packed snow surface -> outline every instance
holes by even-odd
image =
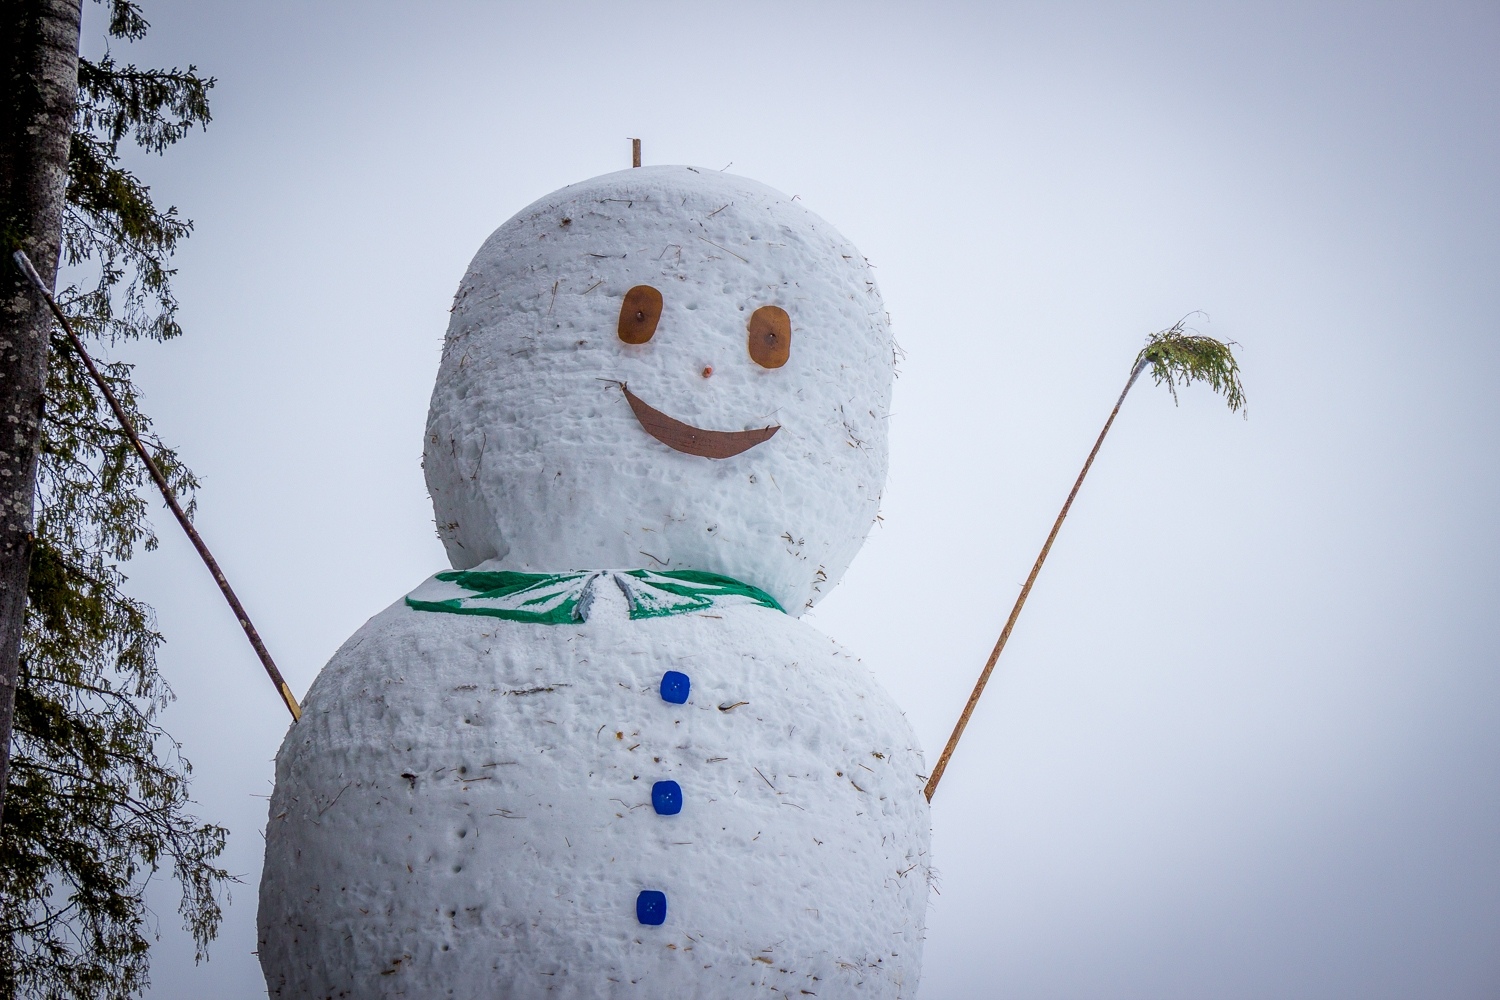
[[[630,169],[566,187],[524,209],[493,234],[476,254],[457,291],[429,416],[423,463],[440,533],[455,568],[496,560],[507,569],[550,572],[573,568],[689,568],[726,574],[765,589],[795,616],[828,592],[847,568],[877,515],[887,464],[887,419],[894,358],[886,314],[868,262],[831,226],[786,196],[748,179],[687,166]],[[674,451],[643,431],[619,387],[622,382],[650,406],[697,428],[739,432],[780,425],[775,437],[731,459],[710,460]],[[791,321],[790,356],[780,368],[761,368],[747,351],[747,322],[763,305],[784,308]],[[652,286],[663,296],[660,322],[649,342],[626,344],[616,334],[624,295],[638,284]]]
[[[260,905],[260,952],[272,997],[428,997],[727,998],[765,995],[896,998],[916,995],[928,885],[928,807],[922,795],[924,764],[906,720],[864,667],[832,641],[788,615],[752,604],[640,621],[627,619],[623,595],[607,586],[575,626],[547,626],[391,607],[352,637],[319,676],[278,757]],[[666,894],[667,918],[659,927],[639,923],[635,906],[643,889]],[[652,786],[665,779],[681,786],[681,813],[661,816],[652,806]],[[666,702],[659,687],[667,669],[687,675],[691,686],[686,704]]]

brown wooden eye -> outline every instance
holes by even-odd
[[[748,323],[748,348],[751,358],[762,367],[773,369],[781,367],[788,361],[791,343],[791,329],[790,318],[786,311],[776,306],[764,306],[755,310]]]
[[[619,318],[618,333],[620,340],[630,344],[643,344],[650,340],[657,327],[663,307],[663,296],[657,289],[648,285],[639,285],[632,288],[625,294]]]

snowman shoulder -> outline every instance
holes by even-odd
[[[724,610],[711,673],[727,688],[742,691],[743,699],[759,698],[762,705],[776,705],[787,723],[822,729],[830,739],[879,742],[880,753],[896,752],[910,756],[919,769],[923,754],[908,720],[869,667],[860,658],[804,620],[762,608],[746,606]]]
[[[427,612],[413,609],[404,597],[369,619],[337,650],[315,680],[304,701],[304,715],[347,712],[353,705],[372,700],[387,701],[394,697],[404,701],[420,700],[472,681],[478,666],[491,660],[496,647],[513,647],[523,626],[493,618]]]

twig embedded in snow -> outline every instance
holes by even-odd
[[[317,812],[320,817],[330,809],[336,803],[347,788],[352,786],[352,781],[343,786],[330,802]]]
[[[748,260],[740,255],[700,235],[699,239],[735,257],[741,261],[748,264]]]

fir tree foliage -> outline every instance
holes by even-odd
[[[193,224],[179,215],[174,205],[161,210],[153,201],[148,187],[121,164],[121,143],[128,139],[143,150],[159,154],[185,136],[194,126],[205,127],[210,120],[208,93],[215,81],[199,75],[194,65],[183,70],[142,70],[131,64],[120,66],[109,52],[96,61],[80,57],[78,110],[70,148],[66,214],[64,221],[64,255],[68,264],[93,263],[98,282],[86,292],[72,287],[65,295],[75,326],[91,325],[94,331],[113,338],[165,340],[180,334],[170,280],[174,272],[165,265],[180,240],[189,236]],[[144,37],[148,26],[134,0],[109,0],[109,36],[131,41]]]
[[[139,995],[148,985],[148,950],[157,922],[144,901],[146,884],[165,867],[181,889],[181,916],[202,958],[220,923],[220,898],[232,877],[216,864],[228,832],[191,815],[189,765],[157,719],[173,696],[155,667],[160,636],[150,608],[126,594],[121,564],[157,543],[148,520],[148,476],[60,330],[53,340],[46,385],[35,535],[7,798],[0,850],[0,998],[125,998]],[[209,119],[207,94],[213,83],[195,70],[142,70],[105,57],[79,61],[79,101],[71,142],[63,247],[64,261],[90,276],[58,296],[82,333],[107,342],[178,335],[169,256],[192,227],[174,208],[158,208],[148,187],[120,163],[124,142],[158,154]],[[177,456],[150,433],[150,420],[140,411],[129,365],[114,363],[100,367],[180,497],[190,500],[199,483]],[[149,27],[133,0],[103,0],[112,39],[139,40]]]
[[[1169,328],[1150,334],[1136,361],[1137,370],[1148,366],[1156,385],[1167,385],[1175,404],[1178,400],[1177,388],[1199,381],[1206,383],[1213,392],[1223,395],[1230,411],[1245,411],[1246,402],[1238,364],[1232,352],[1235,342],[1222,342],[1203,335],[1186,327],[1187,316]]]

